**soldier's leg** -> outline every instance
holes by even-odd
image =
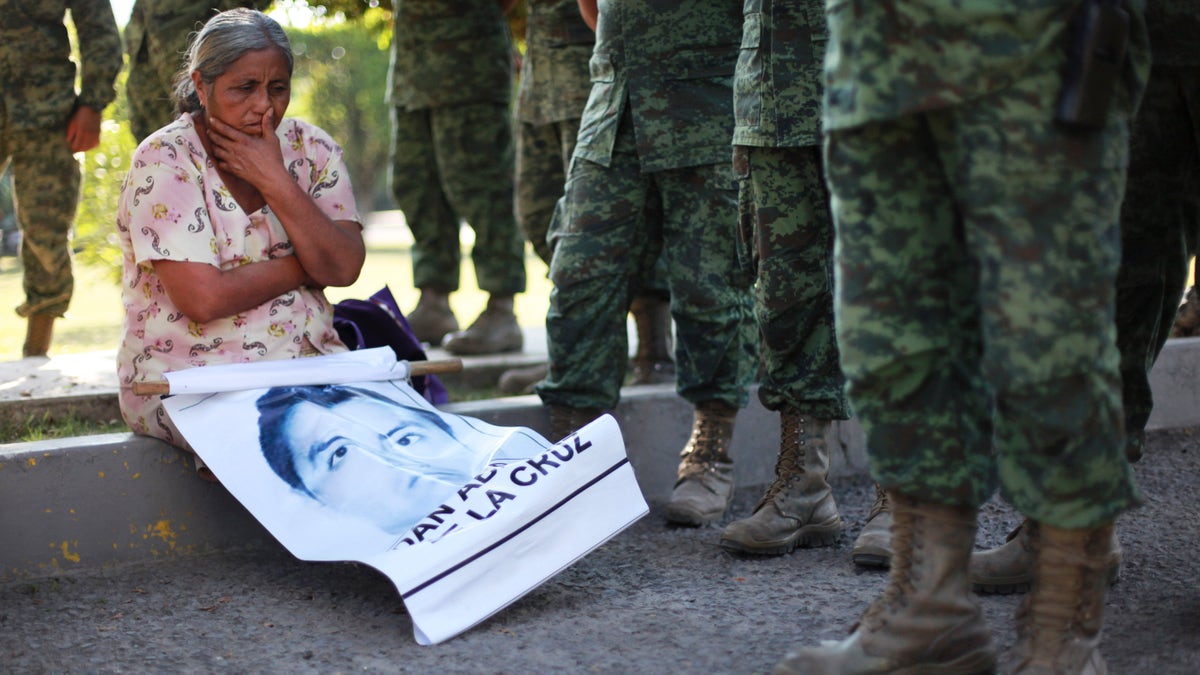
[[[65,315],[73,293],[73,280],[70,235],[80,193],[81,168],[69,149],[63,129],[33,129],[10,135],[16,220],[22,234],[21,255],[24,271],[23,284],[26,301],[15,310],[21,316],[29,318],[23,352],[25,356],[44,356],[49,349],[54,320]]]
[[[458,219],[442,190],[438,164],[435,155],[429,110],[409,111],[393,108],[393,138],[391,164],[391,187],[394,200],[403,213],[414,238],[413,253],[414,285],[419,288],[433,288],[446,292],[458,290],[461,255]]]
[[[1188,263],[1200,218],[1200,117],[1199,68],[1177,68],[1158,66],[1153,68],[1132,131],[1128,177],[1121,214],[1122,259],[1117,279],[1116,319],[1127,439],[1126,454],[1134,462],[1141,456],[1146,424],[1154,405],[1148,375],[1172,328],[1187,279]]]
[[[547,234],[557,201],[563,193],[567,170],[578,131],[578,121],[563,121],[542,125],[535,125],[523,122],[517,125],[517,139],[515,194],[515,209],[518,222],[537,255],[549,266],[551,256]]]
[[[513,148],[511,122],[507,107],[494,103],[473,103],[440,108],[435,111],[432,124],[439,171],[443,189],[455,212],[462,216],[476,233],[471,255],[479,288],[490,293],[486,308],[467,329],[448,336],[443,345],[449,352],[460,355],[487,354],[521,350],[523,335],[513,310],[513,295],[525,289],[524,239],[516,223],[513,207]]]
[[[758,395],[765,408],[780,412],[781,444],[776,464],[776,478],[749,518],[730,524],[722,534],[722,546],[753,553],[786,553],[793,546],[826,545],[833,543],[841,532],[841,520],[827,480],[829,456],[826,441],[833,420],[849,418],[834,327],[833,304],[833,226],[819,148],[762,148],[739,146],[734,151],[734,168],[738,175],[743,239],[752,248],[756,278],[754,311],[760,339],[760,357],[764,367]]]
[[[939,129],[943,146],[957,149],[946,171],[957,179],[955,190],[964,214],[966,242],[979,270],[977,301],[985,350],[981,363],[992,393],[996,468],[1006,498],[1029,518],[1060,528],[1088,528],[1109,522],[1139,499],[1123,449],[1123,415],[1115,317],[1116,275],[1120,260],[1119,212],[1127,147],[1124,127],[1114,120],[1109,130],[1082,137],[1064,133],[1048,119],[1001,115],[1013,98],[1001,96],[964,108],[953,125]],[[996,129],[1002,118],[1007,133],[1002,139],[986,129]]]
[[[982,354],[975,297],[977,270],[966,252],[963,231],[952,203],[934,141],[924,117],[913,117],[834,135],[827,144],[827,167],[837,222],[837,334],[851,404],[866,433],[873,476],[886,489],[963,506],[978,506],[992,493],[990,397],[977,365]]]
[[[760,350],[765,365],[759,396],[767,410],[777,410],[790,405],[804,414],[825,420],[849,418],[834,326],[833,305],[833,223],[818,147],[790,149],[748,148],[749,181],[746,187],[752,191],[756,206],[754,219],[757,268],[754,311],[761,338]]]
[[[996,660],[989,629],[970,591],[966,564],[974,544],[976,507],[992,493],[988,392],[977,367],[982,350],[974,301],[976,269],[966,252],[962,226],[939,151],[924,115],[832,132],[827,141],[827,166],[837,222],[837,330],[851,402],[866,432],[873,476],[887,489],[894,517],[891,529],[893,550],[887,590],[869,606],[852,635],[843,642],[795,651],[776,667],[777,672],[991,672]]]
[[[630,364],[631,370],[629,385],[674,383],[676,376],[673,357],[674,344],[671,315],[668,271],[665,252],[646,264],[637,283],[630,309],[630,314],[634,321],[637,344]],[[645,217],[654,220],[662,220],[661,196],[656,195],[647,204]]]
[[[449,307],[448,294],[458,289],[461,258],[458,217],[452,210],[442,190],[434,149],[429,110],[408,111],[393,107],[392,114],[391,186],[394,201],[403,214],[413,237],[412,258],[414,285],[422,291],[418,306],[406,316],[418,339],[439,345],[445,335],[458,329],[458,323]]]
[[[480,289],[496,295],[512,295],[525,289],[524,242],[513,213],[513,167],[514,157],[511,122],[507,107],[494,103],[474,103],[437,109],[431,119],[438,172],[446,196],[453,208],[475,231],[475,243],[471,254]]]
[[[664,252],[671,295],[671,311],[676,327],[676,390],[695,407],[691,437],[682,452],[675,486],[665,512],[670,521],[681,524],[702,525],[720,518],[732,500],[733,458],[729,452],[736,412],[747,403],[747,388],[755,375],[757,343],[753,319],[752,276],[739,260],[736,245],[737,186],[730,165],[724,163],[664,171],[656,175],[662,198]]]
[[[578,134],[579,121],[558,121],[544,126],[518,122],[515,197],[517,219],[538,256],[549,266],[551,258],[548,231],[564,189],[565,178]],[[501,391],[510,394],[532,394],[535,385],[546,377],[548,368],[544,362],[533,365],[510,369],[501,374],[498,384]]]
[[[10,135],[17,221],[22,233],[22,258],[26,299],[16,312],[22,316],[42,314],[60,317],[66,312],[73,290],[73,279],[69,238],[79,198],[81,175],[80,165],[67,146],[65,135],[61,129],[36,129]]]
[[[172,78],[182,65],[179,54],[172,59],[163,54],[149,54],[149,45],[158,41],[148,37],[140,53],[131,56],[126,87],[127,100],[129,108],[130,129],[136,141],[140,142],[155,131],[170,123],[177,115],[172,99]],[[174,70],[171,74],[164,73],[168,69]]]
[[[677,392],[690,402],[717,400],[740,409],[747,403],[747,386],[753,381],[757,365],[757,342],[753,317],[752,276],[740,263],[734,243],[736,236],[737,192],[735,180],[728,163],[665,171],[658,175],[662,196],[663,250],[672,300],[671,311],[676,327]]]
[[[549,376],[537,386],[537,392],[547,406],[599,410],[614,408],[618,402],[628,354],[626,319],[633,287],[641,271],[642,260],[653,259],[661,248],[661,229],[658,222],[646,222],[645,205],[654,186],[648,176],[641,173],[629,125],[623,125],[609,167],[576,158],[569,169],[564,196],[551,227],[553,235],[550,275],[553,285],[546,322],[549,353]]]
[[[1033,665],[1060,672],[1104,671],[1099,645],[1106,583],[1112,561],[1115,518],[1141,500],[1124,450],[1123,415],[1115,314],[1117,272],[1120,262],[1120,202],[1128,157],[1128,125],[1133,106],[1129,96],[1114,95],[1106,128],[1085,133],[1066,132],[1051,120],[1061,69],[1050,61],[1036,65],[1014,86],[960,108],[954,122],[939,129],[955,191],[964,219],[967,245],[979,265],[978,301],[985,350],[982,365],[993,394],[996,468],[1005,497],[1034,524],[1032,591],[1017,614],[1018,643],[1013,652],[1018,671]]]

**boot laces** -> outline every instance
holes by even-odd
[[[1089,574],[1107,574],[1103,567],[1090,569],[1097,566],[1085,556],[1062,550],[1056,547],[1045,547],[1040,537],[1033,537],[1035,559],[1047,558],[1038,567],[1037,587],[1019,609],[1018,624],[1034,646],[1033,654],[1054,654],[1061,645],[1071,640],[1076,629],[1083,628],[1087,620],[1084,596],[1085,576]]]
[[[887,624],[887,615],[906,604],[907,598],[915,593],[912,570],[916,557],[921,554],[921,547],[914,545],[916,538],[914,534],[916,519],[907,513],[901,514],[894,514],[891,531],[893,552],[887,585],[882,596],[869,606],[860,621],[861,625],[881,627]],[[879,492],[886,503],[886,494],[881,489]]]
[[[697,465],[701,471],[706,471],[714,462],[729,462],[728,447],[732,435],[733,417],[711,411],[697,408],[690,440],[681,453],[690,471],[692,465]]]
[[[876,495],[875,500],[868,514],[867,520],[870,521],[878,515],[883,512],[891,511],[889,498],[885,490],[876,482],[875,487]]]
[[[775,479],[755,508],[755,512],[764,505],[773,501],[775,497],[805,471],[804,465],[806,452],[806,437],[808,418],[804,416],[785,412],[782,417],[781,432],[781,446],[775,469]]]

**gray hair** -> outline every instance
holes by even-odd
[[[191,72],[199,72],[202,82],[208,84],[224,73],[239,59],[248,52],[272,48],[278,49],[286,59],[289,76],[294,70],[294,56],[287,36],[280,24],[262,12],[243,8],[237,8],[214,15],[191,39],[184,66],[176,77],[173,99],[179,112],[195,113],[202,108],[191,76]]]

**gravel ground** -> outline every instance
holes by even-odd
[[[838,546],[761,559],[732,556],[718,547],[719,528],[683,529],[667,527],[658,504],[644,520],[488,621],[439,646],[418,647],[401,601],[385,577],[359,564],[300,563],[278,548],[206,557],[0,586],[0,672],[55,672],[487,672],[767,673],[789,647],[842,637],[885,583],[885,573],[856,569],[848,555],[874,494],[868,480],[839,481],[834,488],[849,529]],[[1125,552],[1122,580],[1109,591],[1103,649],[1113,673],[1200,673],[1200,582],[1197,578],[1198,525],[1194,503],[1200,458],[1200,429],[1151,433],[1148,456],[1136,467],[1148,503],[1123,517],[1118,527]],[[1012,618],[1019,596],[987,596],[980,599],[1001,650],[1013,644]],[[991,503],[982,512],[978,547],[997,545],[1020,518],[1002,503]],[[748,513],[760,490],[739,491],[733,514]]]

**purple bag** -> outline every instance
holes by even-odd
[[[385,286],[366,300],[348,299],[334,304],[334,326],[343,342],[352,350],[388,346],[392,348],[398,359],[410,361],[429,360],[399,308],[389,288]],[[445,387],[435,375],[411,377],[414,389],[421,394],[432,404],[439,405],[448,402],[448,394]]]

